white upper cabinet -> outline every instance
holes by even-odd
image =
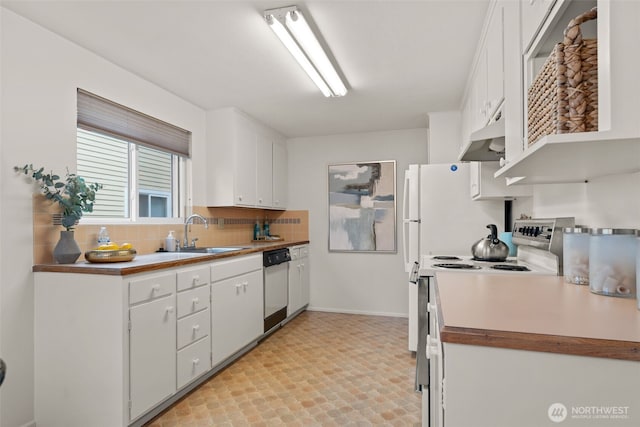
[[[485,127],[496,114],[505,99],[504,35],[504,10],[505,6],[503,1],[493,1],[490,5],[487,14],[483,31],[469,78],[468,86],[462,108],[462,138],[460,159],[470,147],[470,134]]]
[[[506,199],[524,197],[531,197],[533,193],[531,186],[523,186],[517,185],[507,186],[506,179],[493,177],[495,173],[499,168],[499,162],[484,161],[482,162],[470,162],[470,192],[472,200],[481,200]]]
[[[236,139],[234,149],[229,151],[235,151],[235,168],[231,173],[233,176],[230,181],[234,183],[233,192],[233,204],[244,206],[252,206],[256,205],[257,198],[256,185],[257,173],[256,162],[257,136],[250,122],[242,117],[238,117],[236,123],[232,122],[232,126],[235,124]],[[218,157],[221,150],[216,150],[213,156]],[[215,173],[213,176],[218,177],[222,175]],[[210,181],[212,177],[210,174],[208,180]]]
[[[581,25],[584,38],[598,38],[598,131],[592,132],[546,135],[530,146],[525,144],[521,152],[514,154],[507,152],[507,162],[495,175],[499,177],[520,177],[518,184],[581,182],[601,176],[630,173],[640,171],[640,121],[637,116],[640,109],[640,87],[637,83],[638,56],[631,53],[638,50],[637,28],[640,24],[640,2],[634,1],[590,0],[557,0],[547,7],[542,0],[530,5],[530,0],[524,0],[520,2],[522,21],[522,54],[517,58],[507,58],[505,62],[522,60],[522,110],[524,114],[520,131],[527,141],[527,90],[555,43],[562,41],[562,33],[571,19],[595,6],[599,9],[597,19]],[[537,13],[542,22],[535,24],[527,21],[534,18],[527,11],[538,2],[542,2]]]
[[[522,37],[522,50],[524,51],[531,44],[532,40],[544,22],[555,0],[521,0],[521,17],[522,27],[521,31]]]
[[[504,11],[502,5],[498,2],[491,16],[487,32],[485,48],[486,52],[487,70],[486,116],[487,120],[492,117],[504,98],[504,27],[503,23],[504,19],[503,15]]]
[[[278,153],[278,158],[274,158],[274,145],[284,148],[284,137],[254,120],[245,114],[234,108],[226,108],[207,112],[207,206],[235,206],[274,209],[286,209],[286,198],[282,192],[282,187],[286,191],[286,170],[286,154]],[[278,196],[276,204],[274,197],[274,190]],[[274,161],[278,162],[277,169],[274,169]],[[275,183],[279,186],[276,191],[274,187]],[[285,173],[284,178],[281,174],[283,169]],[[274,170],[278,174],[274,177]]]
[[[276,143],[274,142],[272,146],[273,150],[273,208],[278,209],[285,209],[288,203],[288,162],[286,146],[282,143]]]
[[[256,205],[259,207],[269,208],[273,206],[273,144],[270,138],[266,135],[258,134],[257,142],[256,157],[257,183],[256,181],[257,197]]]

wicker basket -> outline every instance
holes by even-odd
[[[560,133],[569,133],[598,131],[598,94],[597,71],[597,39],[583,39],[580,24],[597,18],[597,8],[593,8],[573,19],[565,30],[563,42],[556,45],[532,84],[528,91],[528,145],[532,144],[545,135]]]

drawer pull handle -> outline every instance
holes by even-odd
[[[238,284],[235,284],[236,291],[236,295],[239,295],[240,294],[240,290],[242,286],[242,284],[240,283],[236,283]]]
[[[194,325],[193,326],[193,334],[196,335],[196,334],[199,330],[200,329],[200,325],[198,324]]]
[[[242,283],[243,289],[246,292],[248,284],[248,282],[246,281]]]
[[[159,284],[154,284],[156,285],[153,285],[151,289],[152,293],[155,293],[160,291],[161,287]]]
[[[173,313],[174,309],[174,307],[172,306],[167,306],[166,308],[166,312],[169,313]]]
[[[199,297],[194,297],[196,298],[193,298],[192,302],[194,306],[198,304],[199,302]]]
[[[193,359],[193,365],[198,365],[200,362],[199,358],[197,358]]]
[[[198,283],[199,279],[199,275],[195,275],[194,274],[193,279],[192,281],[194,285]]]

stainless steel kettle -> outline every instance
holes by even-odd
[[[473,244],[471,250],[474,258],[483,261],[491,261],[498,262],[505,261],[509,253],[509,249],[508,245],[497,238],[497,228],[495,224],[490,224],[486,226],[491,230],[491,234]]]

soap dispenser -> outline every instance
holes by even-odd
[[[259,239],[260,235],[260,227],[259,220],[256,220],[254,227],[253,234],[253,240],[255,241]]]
[[[176,240],[173,234],[175,232],[171,230],[165,240],[165,250],[171,252],[177,251],[176,250]]]
[[[264,222],[263,233],[265,239],[267,239],[270,235],[270,230],[268,220],[265,218]]]

